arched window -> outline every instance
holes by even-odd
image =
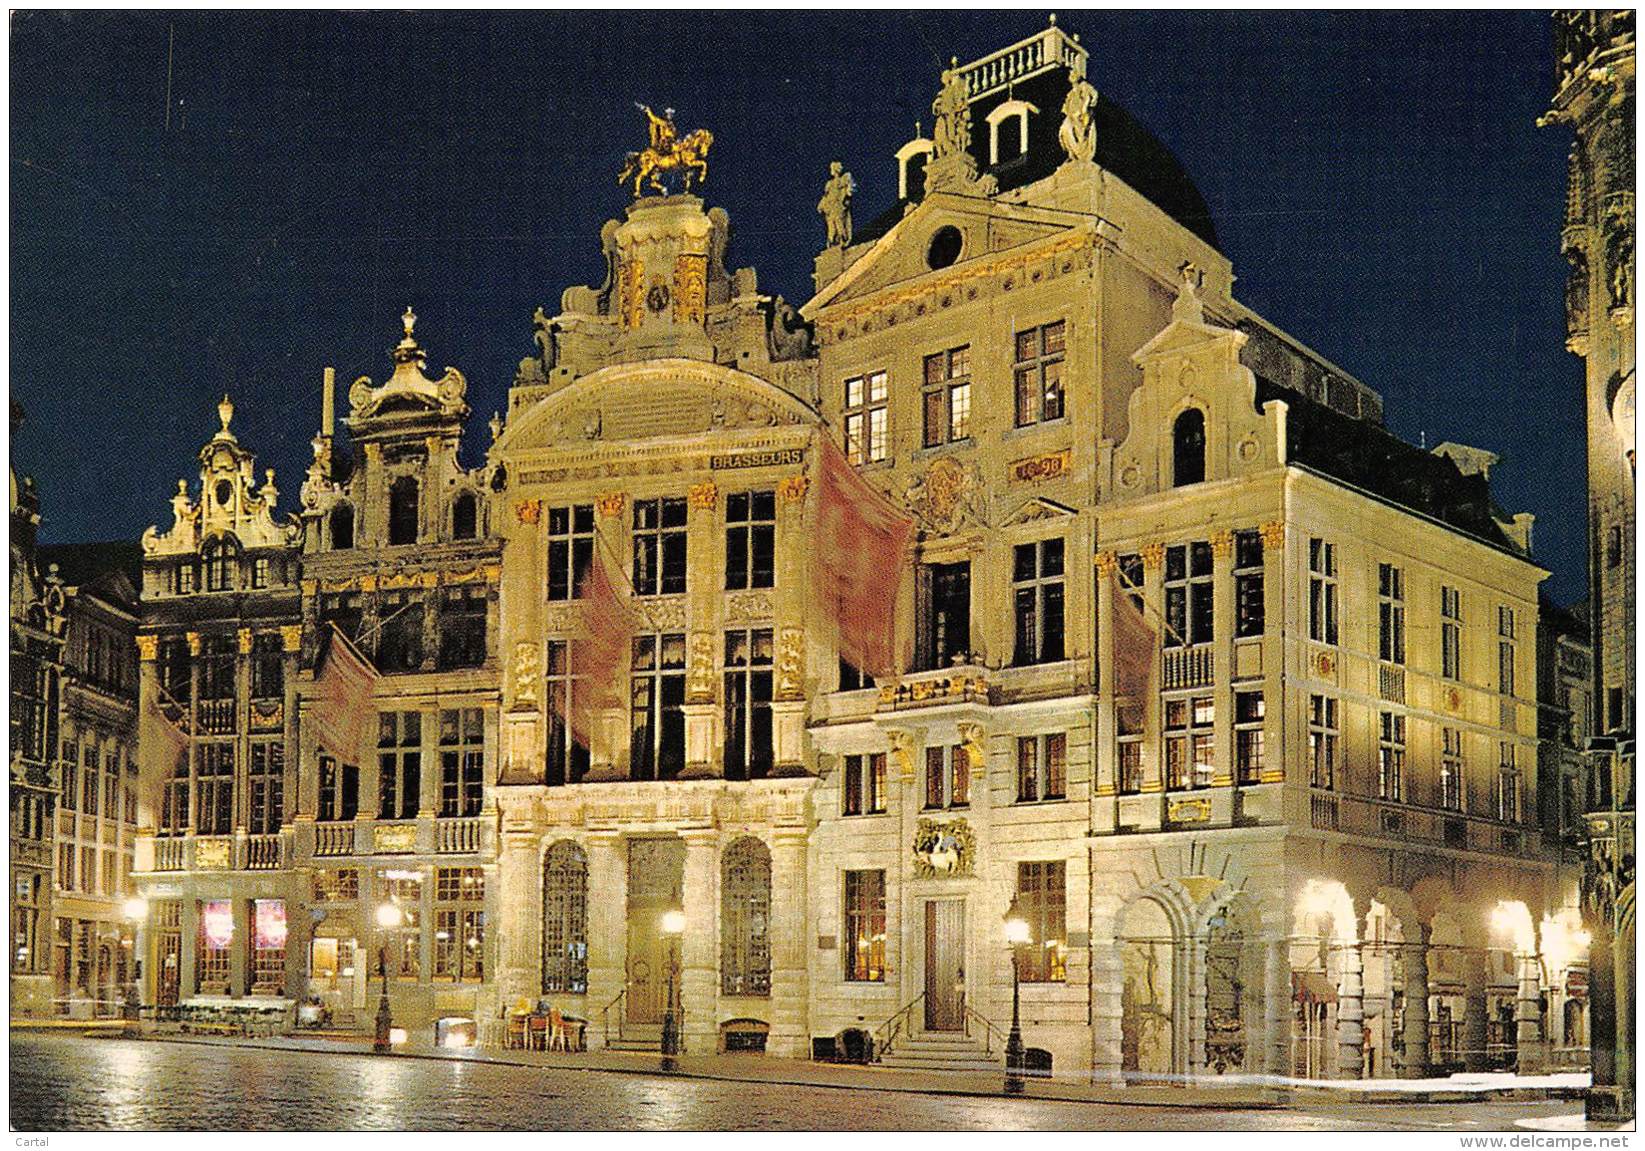
[[[419,515],[419,492],[416,478],[409,476],[402,476],[394,481],[390,488],[388,538],[389,545],[415,544],[418,537]]]
[[[758,840],[744,837],[729,845],[722,858],[722,912],[721,916],[722,948],[722,993],[728,995],[769,996],[771,987],[771,958],[769,933],[771,894],[771,866],[769,850]]]
[[[473,539],[477,532],[477,507],[474,495],[468,492],[462,492],[454,499],[452,514],[452,530],[453,538],[462,540]]]
[[[234,589],[238,555],[238,550],[229,539],[220,537],[207,542],[202,551],[206,591],[225,591]]]
[[[1203,482],[1206,474],[1206,438],[1205,417],[1203,411],[1197,408],[1189,408],[1181,413],[1175,422],[1173,430],[1173,486],[1183,486]]]
[[[334,507],[330,515],[330,533],[332,550],[349,550],[354,546],[354,514],[351,504],[341,503]]]
[[[544,866],[542,935],[543,943],[542,991],[548,993],[585,994],[587,989],[587,860],[582,848],[569,841],[559,841],[546,854]]]

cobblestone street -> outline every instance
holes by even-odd
[[[205,1129],[667,1130],[671,1129],[1068,1130],[1194,1130],[1501,1129],[1519,1120],[1569,1114],[1581,1108],[1572,1102],[1387,1105],[1322,1102],[1292,1109],[1226,1110],[1212,1107],[1120,1105],[963,1097],[695,1079],[429,1059],[401,1058],[21,1034],[11,1040],[10,1124],[14,1131]]]

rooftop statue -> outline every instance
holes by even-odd
[[[830,175],[817,209],[824,219],[827,231],[827,246],[832,247],[847,247],[851,245],[853,229],[851,213],[851,202],[855,189],[853,177],[844,170],[841,161],[835,160],[830,163]]]
[[[1083,54],[1076,54],[1070,65],[1070,87],[1063,104],[1063,120],[1058,133],[1059,141],[1069,159],[1079,162],[1091,162],[1094,156],[1095,132],[1092,115],[1098,94],[1086,78],[1086,60]]]
[[[951,66],[942,72],[942,86],[931,107],[935,116],[934,133],[934,159],[940,160],[968,152],[971,144],[971,122],[968,90],[964,77],[955,60],[951,60]]]
[[[643,195],[642,186],[647,186],[658,195],[668,195],[668,188],[660,178],[663,173],[680,171],[683,191],[690,192],[694,178],[699,183],[706,181],[707,170],[706,157],[713,140],[709,130],[700,128],[681,136],[674,122],[674,110],[668,107],[660,116],[648,106],[636,102],[636,107],[642,111],[648,122],[649,144],[643,151],[630,153],[618,178],[619,184],[632,181],[635,198]]]

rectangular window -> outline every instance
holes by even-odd
[[[175,569],[175,585],[177,593],[181,595],[192,594],[196,590],[197,584],[196,580],[197,572],[195,565],[189,562],[185,562]]]
[[[1515,695],[1516,631],[1515,613],[1511,607],[1499,606],[1499,691],[1504,695],[1511,696]]]
[[[234,745],[229,742],[202,742],[197,745],[198,757],[194,804],[196,833],[204,835],[226,835],[232,833],[233,792],[235,769]]]
[[[177,755],[170,773],[163,783],[162,797],[161,830],[163,834],[178,835],[186,833],[190,826],[190,791],[189,758],[187,753]]]
[[[547,598],[551,601],[563,601],[579,597],[579,582],[588,570],[592,560],[594,545],[594,510],[591,504],[548,508],[548,565]]]
[[[1066,758],[1067,738],[1065,733],[1051,733],[1043,735],[1019,737],[1017,743],[1018,802],[1036,802],[1044,800],[1060,800],[1066,797]]]
[[[421,592],[391,591],[383,593],[379,602],[377,668],[384,672],[403,672],[420,670],[424,657],[424,598]]]
[[[916,594],[919,610],[915,623],[915,636],[917,667],[926,670],[952,666],[956,657],[968,655],[971,647],[970,622],[971,591],[969,562],[945,564],[921,564],[916,571]]]
[[[1265,628],[1265,595],[1263,542],[1260,532],[1255,530],[1242,530],[1234,533],[1235,554],[1234,563],[1235,598],[1235,638],[1245,638],[1263,635]]]
[[[1405,611],[1402,569],[1389,564],[1379,564],[1379,658],[1385,662],[1402,665],[1405,661]]]
[[[970,356],[969,345],[925,356],[923,377],[924,445],[928,447],[968,438],[971,405]]]
[[[1338,642],[1338,602],[1337,569],[1334,544],[1318,538],[1309,538],[1309,638],[1314,641],[1333,645]]]
[[[313,872],[312,881],[313,901],[317,903],[348,903],[356,901],[359,896],[359,872],[353,868],[340,869],[318,869]]]
[[[257,557],[252,562],[252,587],[257,589],[268,588],[270,579],[270,560],[265,557]]]
[[[854,465],[885,460],[888,454],[888,374],[882,370],[847,379],[844,383],[844,421],[847,459]]]
[[[433,976],[436,980],[448,980],[456,982],[481,982],[484,978],[484,873],[480,867],[442,868],[436,870]]]
[[[1503,742],[1499,746],[1499,773],[1497,794],[1498,804],[1498,818],[1504,822],[1519,823],[1523,817],[1522,805],[1521,782],[1517,761],[1517,748],[1513,743]]]
[[[317,820],[324,822],[347,821],[355,819],[358,813],[358,766],[350,764],[339,765],[333,757],[322,755],[319,759],[318,801]]]
[[[1315,694],[1310,696],[1308,743],[1310,771],[1310,786],[1323,789],[1334,789],[1335,772],[1339,734],[1338,721],[1338,700],[1334,697]]]
[[[686,646],[683,632],[635,636],[632,647],[630,772],[633,780],[674,779],[685,766],[685,732],[684,717]]]
[[[774,581],[775,492],[771,491],[730,493],[726,497],[726,589],[772,588]]]
[[[283,737],[254,739],[250,745],[250,834],[272,834],[279,831],[283,821],[284,745]]]
[[[355,592],[325,593],[320,594],[319,617],[322,632],[328,624],[333,625],[349,639],[359,642],[362,628],[363,606],[361,593]]]
[[[1215,705],[1211,697],[1181,697],[1164,700],[1166,790],[1188,790],[1210,787],[1214,772],[1214,741]]]
[[[586,733],[577,733],[573,708],[585,705],[578,693],[588,690],[577,665],[578,645],[570,640],[552,639],[547,642],[546,696],[548,719],[545,784],[552,786],[580,782],[588,772],[590,764]]]
[[[382,712],[379,717],[379,800],[378,819],[415,819],[420,806],[421,770],[421,713],[414,711]]]
[[[277,633],[261,633],[253,637],[251,659],[251,695],[254,700],[271,700],[284,698],[284,647],[282,637]]]
[[[685,593],[687,576],[687,504],[684,498],[655,498],[634,501],[634,533],[633,586],[636,596]]]
[[[1404,798],[1403,779],[1406,745],[1406,716],[1400,713],[1382,712],[1380,716],[1378,754],[1379,776],[1379,798],[1390,801],[1400,801]]]
[[[1016,625],[1014,663],[1019,666],[1058,661],[1065,658],[1064,631],[1064,540],[1050,539],[1016,546],[1014,550],[1013,587]]]
[[[844,872],[844,952],[845,980],[850,981],[884,982],[885,976],[886,905],[885,874],[883,870],[862,870]]]
[[[99,815],[99,779],[97,750],[93,745],[87,744],[83,749],[83,773],[81,777],[82,788],[80,809],[83,814],[90,816]]]
[[[770,772],[773,762],[773,737],[771,704],[773,692],[773,631],[767,628],[727,631],[725,642],[725,757],[724,770],[726,779],[764,779]]]
[[[1021,982],[1062,982],[1066,980],[1066,866],[1063,861],[1019,862],[1016,903],[1017,911],[1029,926],[1029,942],[1018,947],[1015,959]]]
[[[1142,742],[1140,738],[1122,738],[1118,744],[1118,786],[1120,794],[1137,794],[1141,792],[1143,783]]]
[[[1060,419],[1064,416],[1063,375],[1066,325],[1060,321],[1016,333],[1014,362],[1015,422],[1018,427]]]
[[[1442,752],[1440,776],[1440,806],[1453,811],[1461,811],[1463,807],[1465,765],[1461,730],[1445,726],[1442,730]]]
[[[963,808],[969,805],[971,774],[969,754],[963,745],[942,746],[932,744],[926,748],[926,809]]]
[[[1260,782],[1265,760],[1264,722],[1265,716],[1264,694],[1260,691],[1236,691],[1234,700],[1236,779],[1239,784],[1254,784]]]
[[[229,991],[233,941],[235,930],[233,904],[228,900],[212,900],[198,903],[199,931],[197,942],[197,992],[208,995],[228,995]]]
[[[887,753],[872,753],[865,755],[848,755],[844,757],[842,814],[847,815],[864,815],[885,813],[885,805]]]
[[[481,667],[487,658],[487,627],[488,593],[484,585],[451,586],[442,590],[439,621],[440,643],[438,665],[442,670]]]
[[[284,994],[286,948],[288,936],[285,901],[276,899],[257,899],[251,901],[252,941],[251,970],[251,993],[255,995],[280,995]]]
[[[1441,586],[1441,597],[1442,677],[1454,681],[1461,681],[1462,637],[1461,633],[1462,615],[1460,592],[1454,588]]]
[[[98,868],[97,863],[97,849],[92,846],[81,846],[80,851],[79,880],[80,884],[79,890],[88,894],[95,894]]]
[[[441,795],[439,815],[444,818],[477,816],[480,812],[484,778],[484,710],[480,708],[441,709],[440,716]]]
[[[390,870],[381,873],[379,889],[384,898],[399,908],[402,917],[400,927],[378,930],[384,950],[388,975],[402,981],[416,981],[421,971],[421,941],[423,872],[411,870]]]
[[[72,740],[63,740],[61,751],[60,806],[67,811],[75,811],[78,801],[79,771],[78,766],[79,752]]]
[[[1203,542],[1166,548],[1164,578],[1166,634],[1164,638],[1165,647],[1192,646],[1211,642],[1214,628],[1213,555],[1209,543]]]

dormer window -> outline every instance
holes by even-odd
[[[464,492],[459,494],[453,502],[452,519],[452,534],[454,539],[462,540],[473,539],[477,533],[477,505],[473,493]]]
[[[916,201],[924,197],[925,171],[933,149],[933,141],[922,136],[917,136],[894,154],[898,164],[898,197],[904,201]]]
[[[1021,100],[1009,99],[994,108],[985,119],[989,128],[990,166],[996,166],[1017,159],[1028,152],[1029,115],[1039,113],[1035,106]]]
[[[1184,486],[1203,482],[1206,474],[1206,433],[1204,412],[1198,408],[1189,408],[1178,415],[1173,428],[1173,486]]]
[[[212,592],[233,590],[236,582],[237,550],[227,538],[218,538],[207,543],[202,551],[206,590]]]
[[[404,545],[417,543],[419,522],[419,492],[416,478],[409,476],[402,476],[394,481],[390,489],[388,537],[389,545]]]
[[[332,550],[348,550],[354,547],[354,514],[351,504],[340,503],[332,511],[329,518],[331,546]]]

